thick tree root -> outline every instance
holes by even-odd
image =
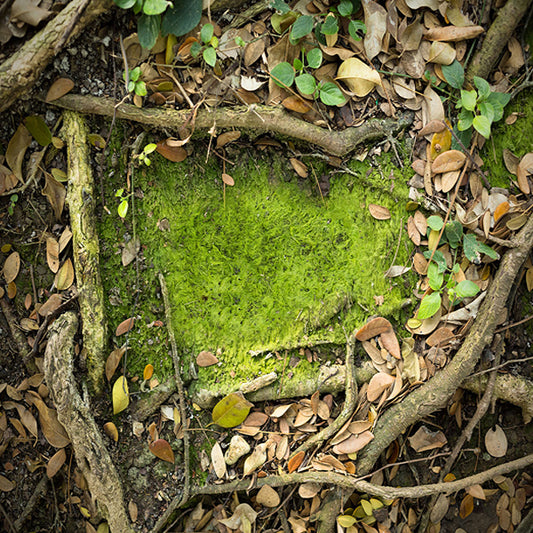
[[[74,0],[67,3],[63,10],[59,13],[39,32],[16,52],[0,65],[0,113],[4,111],[14,103],[38,78],[50,61],[58,52],[60,46],[66,44],[76,36],[99,15],[112,7],[112,0]]]
[[[387,447],[393,441],[411,425],[446,405],[450,397],[473,371],[485,347],[491,343],[494,332],[503,313],[509,293],[517,274],[533,245],[533,217],[530,217],[526,224],[513,240],[517,246],[506,253],[490,286],[473,325],[452,361],[425,384],[410,394],[401,402],[388,409],[379,419],[374,432],[375,438],[361,453],[356,466],[359,473],[365,474],[371,471],[380,455]]]
[[[57,411],[58,419],[65,429],[72,443],[77,463],[87,481],[91,496],[96,499],[110,527],[112,533],[133,533],[124,501],[123,490],[119,477],[92,414],[92,409],[87,400],[82,398],[76,386],[77,379],[74,375],[74,340],[78,327],[78,320],[75,312],[67,312],[59,317],[51,327],[49,340],[45,353],[44,370],[45,378]]]
[[[69,94],[51,103],[55,105],[82,113],[100,115],[138,122],[157,128],[170,128],[176,130],[186,126],[207,131],[213,128],[236,128],[249,130],[258,134],[270,132],[311,143],[319,146],[332,155],[344,156],[350,153],[357,145],[384,137],[402,130],[412,123],[414,115],[410,112],[402,115],[399,120],[387,119],[372,119],[357,127],[351,127],[341,131],[330,131],[304,121],[290,114],[282,108],[269,106],[237,106],[229,108],[199,109],[194,119],[192,110],[176,110],[162,107],[146,109],[140,109],[133,105],[123,103],[116,105],[113,99]]]

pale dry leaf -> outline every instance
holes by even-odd
[[[23,22],[33,26],[37,26],[45,19],[52,14],[52,12],[38,7],[37,3],[30,0],[15,0],[11,8],[10,17],[12,22]]]
[[[520,190],[525,194],[530,194],[530,187],[528,179],[528,176],[533,173],[533,151],[524,155],[520,161],[517,167],[517,179]]]
[[[395,380],[394,376],[392,376],[383,372],[377,372],[371,379],[368,385],[367,392],[367,398],[369,402],[373,402],[377,400],[385,390],[386,390],[393,384]]]
[[[408,231],[408,235],[411,240],[416,246],[420,246],[421,238],[420,233],[417,228],[415,224],[414,218],[413,216],[409,216],[407,224]]]
[[[449,26],[444,27],[437,27],[428,29],[424,33],[424,38],[428,40],[435,41],[458,42],[477,37],[485,31],[483,27],[479,26],[469,26],[465,27]]]
[[[308,173],[307,166],[302,162],[295,158],[290,157],[290,161],[291,165],[298,175],[302,178],[306,178],[308,177]]]
[[[14,281],[18,275],[20,268],[20,257],[19,253],[15,251],[10,254],[5,261],[3,269],[3,273],[6,283],[10,283]]]
[[[364,10],[364,18],[367,31],[364,40],[364,46],[367,58],[371,61],[381,52],[383,40],[387,30],[387,12],[385,8],[372,0],[362,0],[361,3]]]
[[[237,462],[240,458],[249,453],[251,448],[249,444],[242,436],[238,435],[234,435],[231,440],[228,448],[226,451],[224,458],[227,465],[231,466]]]
[[[53,455],[48,462],[46,468],[46,474],[49,479],[53,478],[59,471],[65,462],[66,460],[66,453],[64,448],[62,448]]]
[[[370,213],[372,217],[378,220],[387,220],[391,218],[391,214],[388,208],[375,204],[369,204],[368,207]]]
[[[24,125],[20,124],[15,133],[9,142],[5,154],[5,159],[9,167],[13,173],[20,182],[24,182],[22,171],[22,165],[25,153],[32,141],[32,136]]]
[[[391,323],[386,319],[382,317],[376,317],[368,322],[358,330],[355,336],[357,340],[362,341],[367,341],[372,338],[379,335],[392,327]]]
[[[28,391],[26,394],[26,400],[36,406],[39,412],[39,420],[41,429],[46,439],[53,447],[61,448],[66,446],[71,442],[63,426],[58,422],[56,410],[49,408],[38,394],[32,391]]]
[[[480,484],[476,484],[466,488],[466,492],[473,496],[474,498],[482,500],[486,500],[486,497],[485,492]]]
[[[505,433],[499,425],[495,425],[494,427],[489,429],[485,435],[485,445],[487,450],[490,455],[497,458],[505,456],[507,452],[508,446],[508,441]]]
[[[427,426],[421,426],[414,435],[408,438],[409,443],[414,450],[418,453],[442,447],[447,443],[447,439],[442,431],[431,431]]]
[[[396,335],[392,327],[387,330],[381,333],[380,340],[382,345],[391,355],[397,359],[401,358],[400,346]]]
[[[278,493],[271,487],[265,484],[258,492],[256,496],[256,502],[268,508],[272,508],[277,507],[280,503],[280,497]]]
[[[57,273],[60,264],[59,259],[59,244],[57,240],[53,237],[48,237],[46,241],[47,263],[50,269],[54,274]]]
[[[135,258],[140,250],[141,246],[140,240],[137,236],[135,239],[130,239],[125,245],[122,251],[121,261],[124,267],[128,266]]]
[[[452,172],[450,171],[460,170],[464,164],[466,158],[465,154],[457,150],[449,150],[442,153],[433,161],[431,169],[434,174],[439,173]]]
[[[343,81],[347,86],[349,90],[359,97],[363,97],[370,93],[376,86],[381,86],[381,79],[378,72],[357,58],[353,57],[343,61],[339,67],[337,74],[336,79]]]
[[[203,350],[197,355],[196,362],[199,367],[208,367],[216,364],[220,361],[218,359],[212,352]]]
[[[219,148],[223,147],[229,143],[239,139],[241,135],[241,132],[237,130],[233,131],[224,132],[217,137],[216,147]]]
[[[130,500],[128,504],[128,510],[130,517],[131,521],[134,523],[137,521],[138,517],[138,507],[136,503],[132,500]]]
[[[374,439],[374,435],[369,431],[364,431],[357,435],[351,435],[346,439],[333,447],[334,453],[339,454],[349,454],[357,452],[363,448]]]
[[[66,194],[66,189],[64,185],[58,181],[48,172],[44,172],[45,180],[45,186],[42,191],[42,194],[47,197],[53,209],[56,219],[59,220],[63,211]]]
[[[106,361],[105,370],[106,376],[109,382],[114,374],[126,349],[125,347],[121,347],[116,349],[111,352]]]
[[[226,186],[234,186],[235,183],[233,177],[230,175],[226,173],[222,173],[222,180]]]
[[[433,41],[430,48],[428,61],[440,65],[450,65],[455,60],[456,56],[456,52],[454,47],[447,42]]]
[[[72,262],[70,258],[68,258],[57,272],[54,281],[55,285],[58,290],[65,290],[69,288],[74,281],[74,268]]]
[[[244,463],[243,471],[243,475],[246,476],[253,472],[264,464],[267,458],[266,451],[267,443],[261,443],[256,446],[250,455],[246,459]]]
[[[226,472],[226,463],[224,458],[224,454],[220,445],[217,441],[211,451],[211,459],[214,471],[216,475],[219,479],[224,479]]]

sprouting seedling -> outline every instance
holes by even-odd
[[[151,166],[151,161],[148,155],[152,153],[157,149],[157,145],[155,143],[152,143],[145,145],[142,152],[138,154],[139,163],[144,164],[147,166]]]
[[[125,70],[123,73],[123,78],[126,84],[127,84],[126,88],[129,93],[135,92],[139,96],[145,96],[147,93],[145,82],[141,78],[142,73],[140,67],[134,67],[136,68],[129,70],[127,74]]]
[[[119,216],[123,219],[126,217],[128,211],[129,205],[129,197],[131,194],[126,191],[122,188],[115,192],[115,197],[119,198],[120,202],[117,211]]]
[[[214,34],[214,26],[208,23],[203,26],[200,32],[200,37],[201,43],[197,41],[192,44],[190,52],[192,56],[196,58],[202,51],[202,56],[206,64],[207,64],[214,68],[217,60],[217,54],[216,50],[219,44],[218,38]]]
[[[12,194],[10,197],[10,202],[8,208],[8,212],[10,216],[12,216],[14,212],[14,209],[19,197],[18,196],[17,194]]]

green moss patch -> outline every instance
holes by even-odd
[[[361,326],[371,314],[399,318],[404,300],[411,295],[410,275],[389,280],[383,273],[394,263],[408,265],[410,250],[405,231],[398,247],[400,228],[406,221],[407,181],[387,158],[372,170],[368,164],[352,162],[353,174],[331,174],[331,169],[307,160],[314,168],[306,180],[297,178],[284,157],[266,153],[241,151],[234,158],[238,163],[225,169],[235,179],[235,186],[224,188],[219,164],[211,160],[205,164],[205,152],[182,163],[171,163],[156,155],[150,167],[137,174],[136,225],[143,249],[143,289],[147,294],[139,308],[142,318],[134,330],[130,372],[141,373],[143,364],[151,362],[164,378],[173,368],[158,327],[151,327],[156,319],[164,319],[157,287],[157,271],[165,274],[172,304],[173,326],[182,357],[187,364],[203,349],[217,354],[221,365],[200,369],[193,389],[234,390],[237,384],[272,371],[294,380],[316,371],[317,363],[287,357],[304,346],[323,357],[328,353],[322,346],[345,345],[345,334]],[[110,307],[112,329],[132,311],[122,304],[131,301],[131,280],[129,293],[124,280],[134,274],[134,264],[125,269],[116,265],[119,255],[114,251],[115,268],[108,266],[104,276],[107,293],[117,291],[122,303]],[[108,236],[113,227],[119,232],[119,241],[132,234],[116,215],[116,211],[103,222]],[[375,221],[367,210],[370,202],[390,208],[391,220]],[[329,180],[329,194],[322,199],[313,175],[323,183]],[[135,353],[142,343],[148,343],[138,359]]]

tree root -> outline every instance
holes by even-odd
[[[73,236],[73,253],[82,322],[84,345],[83,345],[91,387],[97,395],[102,392],[105,364],[105,348],[107,344],[107,323],[105,318],[103,288],[100,275],[99,260],[99,242],[94,215],[95,199],[93,191],[93,182],[90,163],[86,128],[84,118],[74,112],[64,112],[63,135],[66,141],[68,150],[68,187],[67,202],[71,215],[71,225]]]
[[[425,384],[411,393],[399,403],[388,409],[378,420],[374,433],[375,439],[362,450],[356,465],[358,472],[365,474],[371,471],[382,451],[402,433],[413,424],[437,410],[444,407],[454,392],[473,371],[484,349],[492,341],[492,337],[504,310],[505,305],[517,273],[525,260],[533,244],[533,216],[513,239],[517,246],[506,253],[490,286],[473,325],[452,361]]]
[[[82,399],[78,391],[74,374],[74,337],[78,328],[78,319],[74,312],[69,311],[59,317],[50,328],[50,336],[45,353],[44,368],[45,378],[57,411],[58,419],[65,429],[72,443],[77,463],[87,481],[91,496],[96,499],[113,533],[133,533],[124,501],[123,490],[118,474],[108,452],[99,430],[92,415],[92,409],[87,400]]]
[[[14,103],[29,87],[35,83],[42,72],[58,51],[58,44],[61,46],[69,42],[100,14],[108,10],[112,5],[112,0],[91,0],[88,4],[87,0],[74,0],[67,3],[63,10],[54,17],[43,29],[0,65],[0,113],[4,111]]]
[[[351,127],[341,131],[330,131],[302,120],[290,114],[281,107],[263,106],[236,106],[231,108],[199,109],[194,119],[192,110],[177,110],[166,108],[141,109],[131,104],[121,103],[115,106],[115,101],[109,98],[68,94],[50,103],[63,108],[86,114],[93,114],[111,117],[116,115],[116,119],[130,120],[158,128],[178,129],[187,126],[208,131],[213,127],[222,128],[240,128],[253,131],[257,134],[271,132],[317,145],[329,153],[338,156],[344,156],[350,153],[357,145],[384,137],[402,130],[412,123],[413,115],[410,111],[401,116],[399,120],[387,119],[372,119],[357,127]]]

